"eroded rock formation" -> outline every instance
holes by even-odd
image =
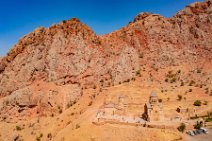
[[[148,13],[142,13],[136,16],[134,20],[125,27],[106,35],[98,36],[89,27],[82,23],[76,18],[71,19],[52,26],[48,28],[40,27],[22,38],[4,57],[0,59],[0,110],[2,119],[11,114],[17,113],[17,117],[43,115],[51,114],[58,110],[58,106],[60,106],[59,110],[65,108],[70,101],[77,101],[85,88],[106,87],[120,84],[133,78],[140,69],[147,68],[153,70],[161,69],[172,66],[184,66],[193,71],[200,68],[211,73],[212,59],[212,3],[211,0],[205,2],[191,4],[171,18],[166,18],[159,15]]]

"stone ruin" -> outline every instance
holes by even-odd
[[[163,108],[162,102],[159,102],[156,92],[153,91],[150,93],[149,100],[144,106],[144,111],[143,115],[141,112],[140,116],[136,115],[130,117],[126,115],[126,110],[132,103],[131,104],[129,100],[131,98],[124,96],[118,97],[118,103],[114,103],[108,102],[110,103],[105,103],[98,111],[96,117],[98,119],[98,123],[100,121],[113,121],[129,123],[138,123],[142,124],[146,122],[155,122],[160,121],[158,122],[164,121],[164,117]],[[132,115],[134,114],[132,113],[127,113]]]
[[[149,101],[145,104],[144,108],[144,112],[143,117],[145,120],[150,122],[155,121],[163,121],[164,119],[163,107],[162,103],[159,102],[158,97],[155,91],[152,91],[150,94]]]

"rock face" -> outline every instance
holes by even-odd
[[[42,114],[42,115],[51,114],[58,110],[59,105],[63,110],[69,102],[79,99],[83,89],[97,87],[106,87],[120,84],[135,77],[137,72],[142,69],[158,70],[173,66],[186,66],[190,70],[195,70],[200,68],[210,72],[212,64],[212,0],[204,2],[191,4],[171,18],[167,19],[159,15],[148,13],[141,13],[131,22],[126,27],[106,35],[98,36],[87,26],[75,18],[60,23],[47,28],[39,27],[29,34],[25,36],[10,50],[6,56],[0,59],[0,106],[2,119],[4,119],[4,115],[11,111],[11,114],[17,113],[17,117],[22,116],[22,111],[26,112],[24,115],[32,116]]]

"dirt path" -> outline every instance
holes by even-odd
[[[210,132],[208,134],[204,134],[193,136],[185,135],[185,140],[183,141],[211,141],[212,139],[212,129],[207,130]]]

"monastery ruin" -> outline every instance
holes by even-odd
[[[109,102],[104,104],[99,110],[97,113],[96,117],[98,121],[99,122],[104,121],[116,122],[129,123],[133,123],[144,124],[147,122],[160,122],[164,120],[163,107],[162,102],[159,102],[158,96],[157,95],[155,91],[152,91],[150,94],[148,102],[147,101],[145,105],[142,105],[138,103],[131,103],[130,98],[127,96],[121,96],[117,98],[116,98],[118,102],[116,103]],[[130,110],[131,108],[133,112],[129,112]],[[144,109],[144,112],[142,112],[143,110],[141,109]],[[139,112],[140,110],[140,114]]]

